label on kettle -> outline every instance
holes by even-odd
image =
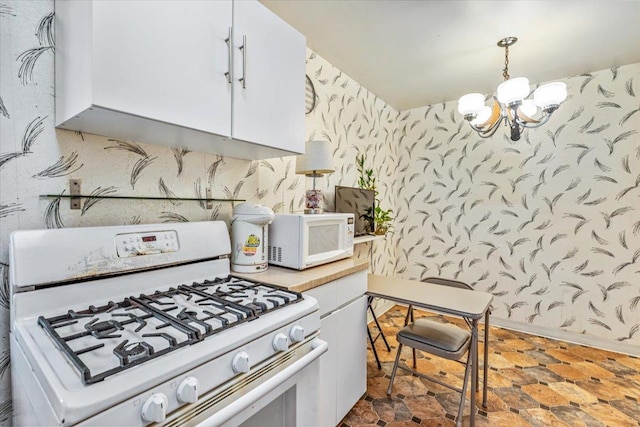
[[[247,238],[242,248],[242,252],[247,256],[253,256],[257,254],[257,249],[260,245],[260,238],[254,234],[250,234]]]

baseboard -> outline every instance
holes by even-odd
[[[640,357],[640,347],[626,343],[607,340],[603,338],[556,329],[550,330],[549,328],[513,321],[506,319],[491,317],[490,320],[491,325],[507,329],[558,340],[600,349],[633,356]]]

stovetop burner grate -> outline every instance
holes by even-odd
[[[131,296],[119,302],[110,301],[102,306],[91,306],[81,311],[68,310],[66,314],[47,318],[40,316],[37,322],[52,338],[56,344],[78,370],[84,384],[92,384],[103,380],[107,377],[188,345],[197,343],[210,336],[242,323],[255,320],[260,316],[304,299],[300,293],[260,283],[251,282],[229,276],[154,292],[147,295]]]

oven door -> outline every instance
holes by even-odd
[[[319,370],[319,357],[328,350],[328,344],[319,338],[315,338],[274,360],[270,360],[253,368],[250,372],[239,377],[232,383],[210,392],[195,403],[171,414],[162,425],[169,426],[180,426],[189,425],[202,427],[217,426],[237,426],[250,427],[254,426],[287,427],[316,427],[318,422],[318,398],[317,389]]]

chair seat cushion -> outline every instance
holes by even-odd
[[[399,343],[448,359],[457,360],[464,354],[469,346],[471,338],[470,332],[462,329],[454,325],[441,323],[426,319],[418,319],[413,323],[408,325],[397,333],[397,339]]]

